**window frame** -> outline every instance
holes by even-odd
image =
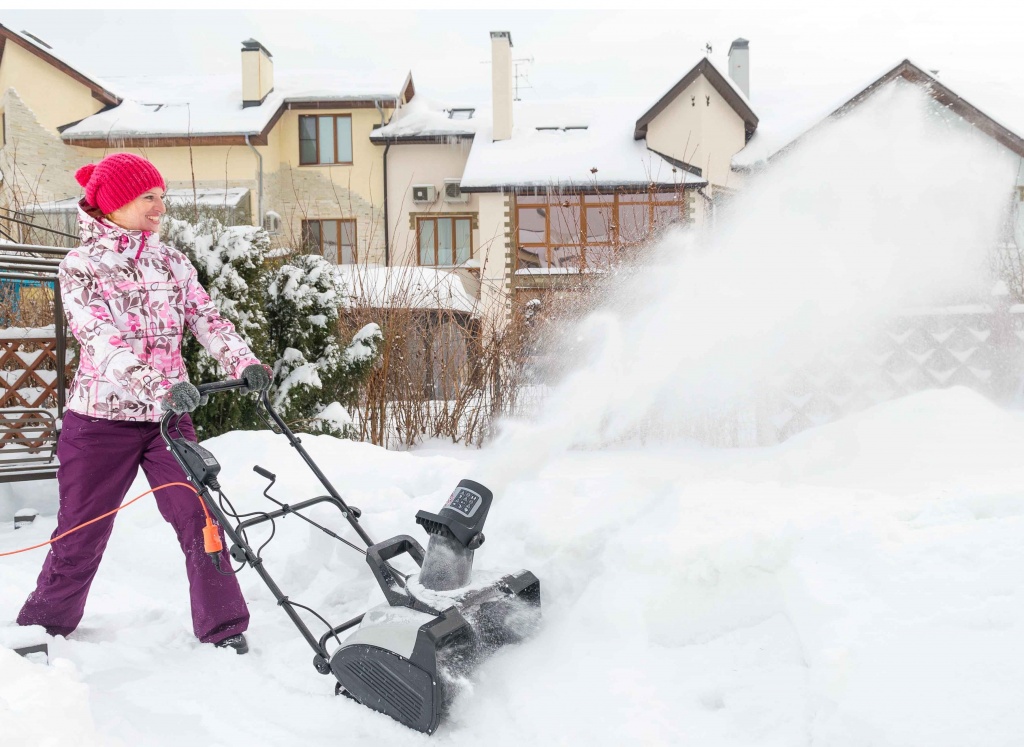
[[[351,114],[303,114],[298,116],[298,136],[299,166],[352,166],[354,161],[354,138]],[[320,120],[323,116],[332,118],[334,153],[335,161],[327,162],[321,161],[320,146]],[[302,137],[302,126],[304,118],[309,118],[313,120],[315,126],[313,142],[316,154],[316,160],[311,162],[303,161],[302,145],[303,141],[308,139]],[[343,161],[337,160],[338,152],[337,121],[341,119],[349,119],[349,154],[353,160]]]
[[[517,253],[516,270],[532,268],[523,265],[518,257],[522,249],[535,249],[540,263],[538,269],[565,267],[554,262],[554,249],[574,247],[579,249],[579,270],[587,269],[587,248],[609,249],[614,253],[647,240],[660,226],[655,217],[664,208],[678,208],[680,221],[690,220],[687,190],[661,191],[655,189],[639,191],[616,190],[608,193],[585,193],[526,195],[516,196],[513,214],[515,219],[513,230]],[[576,240],[569,242],[552,243],[552,208],[574,208],[579,213],[579,223],[575,230]],[[524,210],[543,210],[544,224],[544,241],[520,241],[520,212]],[[641,236],[624,238],[622,232],[623,207],[642,205],[646,210],[646,222]],[[588,209],[611,208],[610,238],[593,239],[589,238]],[[556,219],[554,228],[559,227]],[[638,200],[641,195],[647,199]]]
[[[301,220],[301,235],[305,243],[311,240],[310,224],[315,223],[319,224],[319,235],[316,248],[319,254],[330,262],[328,258],[324,256],[325,236],[324,223],[336,223],[337,256],[332,264],[339,266],[355,265],[359,262],[358,239],[358,221],[354,218],[312,218]],[[352,236],[352,262],[348,263],[342,262],[343,248],[348,245],[342,243],[342,224],[351,224]]]
[[[469,255],[466,261],[473,259],[475,251],[473,233],[475,217],[470,214],[455,213],[451,214],[422,215],[416,217],[415,231],[416,239],[416,251],[417,265],[425,267],[452,268],[464,266],[456,261],[457,246],[456,244],[456,221],[464,220],[468,222],[469,248]],[[442,265],[439,261],[439,238],[440,234],[438,222],[443,220],[450,221],[452,241],[451,252],[451,262]],[[434,264],[426,264],[422,263],[421,238],[422,225],[426,222],[431,222],[435,225],[433,230],[434,248]]]

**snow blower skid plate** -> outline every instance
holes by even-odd
[[[385,714],[414,729],[431,735],[458,691],[458,685],[484,658],[504,645],[519,642],[537,628],[540,616],[540,582],[529,570],[506,575],[493,582],[454,592],[438,593],[417,585],[413,576],[402,589],[388,571],[387,560],[406,551],[422,566],[423,549],[409,536],[400,536],[369,548],[367,558],[388,601],[368,611],[357,628],[333,654],[329,666],[346,694],[360,703]]]

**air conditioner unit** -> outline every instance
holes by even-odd
[[[415,203],[433,203],[436,199],[436,189],[434,185],[421,185],[412,185],[412,201]]]
[[[446,179],[444,182],[444,201],[450,203],[466,203],[469,198],[469,194],[462,191],[460,185],[460,179]]]
[[[279,234],[281,229],[281,216],[277,213],[273,211],[267,211],[264,216],[263,222],[263,226],[268,233],[272,235]]]

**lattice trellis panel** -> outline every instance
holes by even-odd
[[[16,407],[23,408],[56,408],[57,367],[56,338],[33,337],[32,338],[0,339],[0,408]],[[73,365],[69,363],[66,368],[66,381],[70,383]]]
[[[827,423],[844,415],[893,398],[932,388],[966,386],[1001,403],[1018,396],[1024,377],[1024,306],[999,306],[978,305],[943,308],[901,316],[868,343],[854,350],[819,354],[796,371],[772,380],[761,416],[761,440],[780,441],[808,427]]]

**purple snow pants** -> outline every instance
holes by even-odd
[[[160,436],[158,423],[116,421],[94,418],[66,411],[57,449],[60,465],[57,474],[60,504],[54,537],[117,507],[123,501],[141,466],[152,488],[170,482],[186,482],[186,477]],[[189,583],[194,634],[203,642],[216,642],[247,629],[250,616],[235,576],[219,574],[205,552],[202,533],[206,518],[196,495],[189,489],[171,486],[152,495],[162,516],[173,526],[184,555]],[[116,514],[76,532],[51,545],[33,593],[28,598],[16,619],[20,625],[43,625],[51,635],[67,635],[76,629],[83,616],[87,596],[114,524]],[[185,415],[179,425],[181,432],[192,441],[196,440],[190,419]],[[144,552],[152,537],[136,537],[139,552]],[[221,567],[227,570],[230,566],[226,550],[222,555]]]

